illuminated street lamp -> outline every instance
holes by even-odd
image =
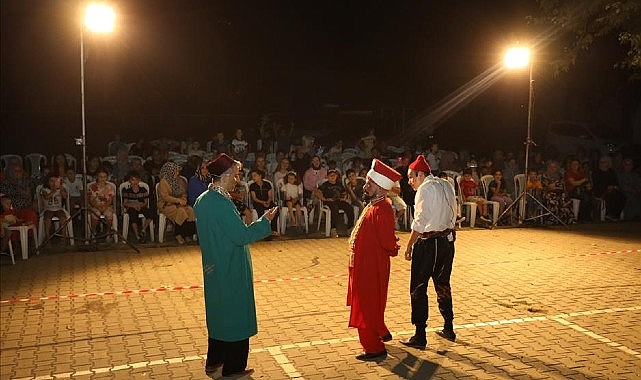
[[[524,179],[521,192],[511,205],[507,207],[497,220],[502,218],[508,212],[518,203],[519,207],[518,221],[521,225],[525,219],[526,199],[529,195],[542,209],[546,211],[547,215],[551,215],[561,223],[565,225],[565,223],[540,202],[538,199],[527,193],[526,187],[527,183],[530,147],[534,143],[531,136],[533,108],[534,107],[533,100],[534,87],[533,74],[533,64],[530,49],[523,47],[514,47],[507,50],[505,55],[504,62],[505,66],[509,69],[521,69],[529,67],[529,90],[528,105],[527,128],[527,135],[525,143],[526,147],[525,154]]]
[[[115,14],[112,8],[104,4],[92,3],[87,6],[83,24],[81,25],[80,32],[81,92],[81,111],[82,135],[80,141],[82,146],[83,176],[84,206],[85,243],[88,241],[90,234],[90,228],[87,190],[87,182],[86,131],[85,102],[85,81],[84,77],[85,71],[84,66],[85,62],[84,51],[84,31],[85,27],[90,31],[98,33],[108,33],[112,31],[115,19]]]

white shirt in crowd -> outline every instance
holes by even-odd
[[[76,177],[74,181],[70,181],[66,176],[64,179],[64,184],[68,190],[70,198],[71,197],[80,197],[82,193],[83,185],[82,181],[80,178]]]

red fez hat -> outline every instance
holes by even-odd
[[[386,190],[390,190],[395,182],[400,180],[402,176],[395,170],[378,159],[373,159],[371,168],[367,174],[367,176],[373,180],[377,185]]]
[[[219,176],[233,166],[236,161],[225,153],[220,153],[215,157],[207,163],[207,168],[210,174],[215,176]]]
[[[410,170],[419,171],[429,174],[431,173],[431,169],[424,155],[419,155],[415,160],[415,161],[410,164],[409,167]]]

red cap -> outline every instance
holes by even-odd
[[[215,157],[207,163],[207,168],[209,173],[215,176],[219,176],[231,167],[237,162],[231,157],[224,153],[220,153]]]
[[[429,174],[431,173],[431,169],[424,155],[419,155],[415,160],[415,161],[410,164],[409,167],[410,170],[419,171]]]
[[[402,176],[395,170],[378,159],[374,159],[370,170],[366,175],[373,180],[377,185],[386,190],[390,190],[395,182],[400,180]]]

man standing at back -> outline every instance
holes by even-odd
[[[455,227],[457,206],[453,187],[448,180],[432,176],[430,167],[423,155],[419,155],[413,163],[409,165],[408,172],[409,183],[416,192],[414,219],[412,223],[412,230],[405,253],[405,259],[411,261],[411,276],[410,289],[412,313],[411,320],[417,331],[409,340],[400,342],[407,346],[422,349],[427,345],[426,330],[428,315],[427,285],[431,277],[435,287],[440,312],[444,319],[444,329],[437,334],[451,341],[455,341],[456,335],[453,329],[453,316],[450,280],[454,255]]]

